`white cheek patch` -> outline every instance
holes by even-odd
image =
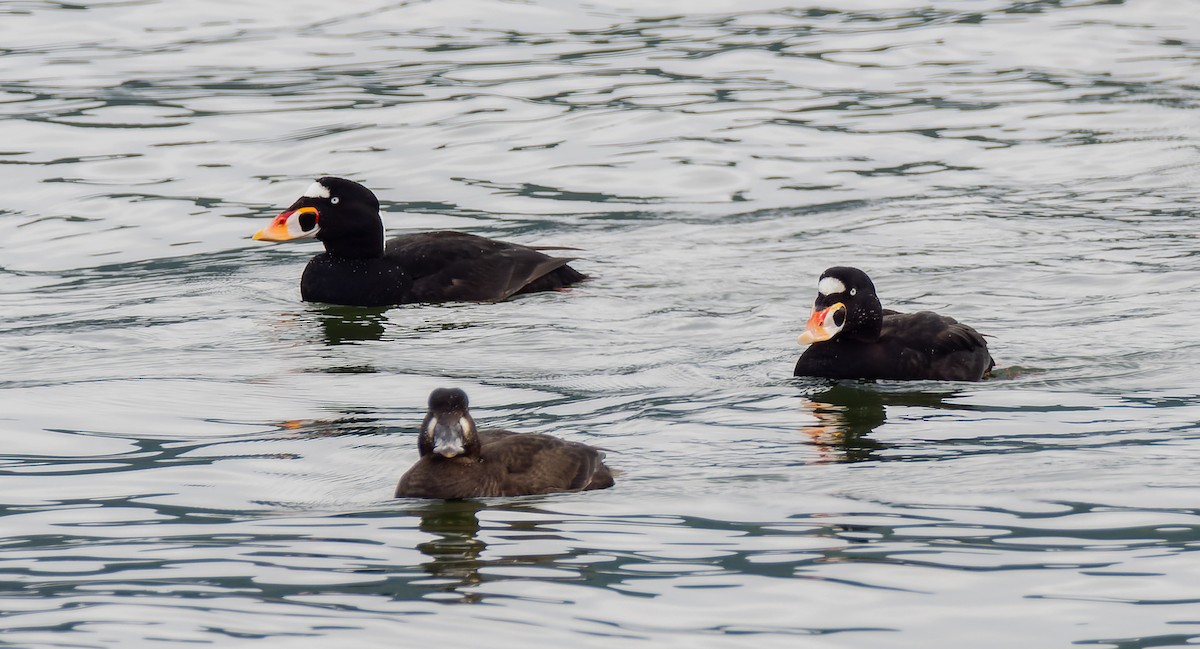
[[[818,286],[819,293],[826,296],[845,292],[846,288],[844,284],[841,280],[830,276],[827,276],[820,279]]]
[[[330,190],[319,182],[313,182],[304,193],[302,196],[309,198],[330,198]]]
[[[460,426],[464,433],[464,436],[470,435],[474,432],[471,425],[470,421],[463,416],[459,421]]]

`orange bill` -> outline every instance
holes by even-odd
[[[261,229],[253,235],[253,240],[274,241],[286,241],[299,238],[309,237],[315,235],[315,229],[305,230],[300,226],[299,219],[303,214],[311,214],[315,217],[320,217],[316,208],[307,206],[292,210],[285,211],[277,216],[270,225]]]
[[[846,314],[846,306],[840,302],[832,305],[820,311],[814,310],[806,325],[806,329],[798,338],[799,344],[809,344],[828,340],[841,331],[845,324]]]

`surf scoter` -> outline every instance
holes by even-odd
[[[353,181],[334,177],[323,177],[316,180],[298,200],[252,237],[256,240],[279,241],[315,237],[324,243],[325,252],[314,257],[307,265],[300,281],[303,300],[355,306],[382,306],[419,302],[473,301],[498,302],[516,294],[559,289],[582,281],[586,277],[566,264],[572,259],[549,256],[529,247],[451,231],[439,231],[399,236],[385,242],[378,198],[369,189]]]
[[[862,270],[849,267],[833,267],[823,272],[818,283],[818,295],[805,330],[798,339],[801,344],[810,344],[796,364],[794,375],[833,378],[978,381],[989,374],[994,365],[983,336],[974,329],[951,318],[927,311],[906,314],[883,309],[872,281]]]
[[[418,440],[419,460],[400,478],[395,497],[450,499],[513,496],[609,488],[614,484],[611,472],[603,462],[604,454],[593,447],[543,434],[519,433],[497,429],[478,429],[468,410],[468,396],[460,389],[438,388],[429,396],[429,410],[423,421]]]

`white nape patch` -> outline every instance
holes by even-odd
[[[318,182],[313,182],[304,193],[302,196],[309,198],[329,198],[331,194],[329,189],[325,186]]]
[[[819,293],[826,296],[845,292],[846,288],[842,281],[833,277],[827,276],[820,279],[818,286]]]

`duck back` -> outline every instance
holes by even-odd
[[[582,280],[584,276],[568,266],[569,258],[552,257],[529,247],[453,231],[437,231],[397,237],[387,241],[384,257],[403,267],[413,281],[411,302],[473,301],[500,301],[519,293],[558,289]]]
[[[541,434],[518,433],[502,430],[478,430],[481,446],[478,455],[447,458],[434,454],[425,455],[400,479],[395,497],[409,497],[451,499],[514,496],[610,488],[614,482],[611,472],[603,462],[604,453],[587,445]]]
[[[907,314],[884,310],[881,334],[876,341],[866,342],[849,339],[836,339],[811,345],[801,356],[794,371],[795,376],[814,376],[838,379],[860,378],[865,379],[979,381],[995,366],[985,340],[976,330],[949,317],[926,311]]]

